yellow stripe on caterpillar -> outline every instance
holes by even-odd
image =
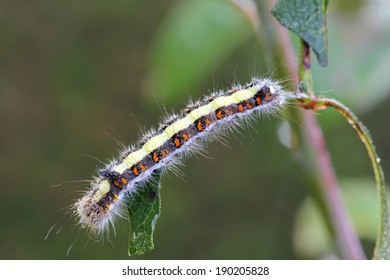
[[[221,96],[215,99],[211,102],[192,111],[187,115],[183,118],[178,120],[170,125],[159,135],[153,137],[147,142],[143,145],[141,149],[130,154],[125,158],[123,162],[113,168],[117,173],[123,173],[127,169],[131,167],[153,151],[158,148],[162,145],[169,139],[178,132],[186,128],[190,125],[196,120],[202,117],[211,113],[215,110],[219,108],[231,105],[245,100],[249,98],[255,94],[257,90],[255,86],[248,89],[239,90],[229,96]]]

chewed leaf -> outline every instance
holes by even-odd
[[[153,233],[155,228],[155,224],[160,214],[161,203],[160,196],[160,170],[156,170],[153,174],[151,179],[135,193],[132,196],[127,206],[130,220],[130,229],[128,247],[128,255],[140,254],[139,255],[154,249],[153,238]]]
[[[328,0],[278,0],[278,1],[272,11],[272,13],[282,25],[294,32],[311,46],[315,53],[321,66],[326,66],[328,62],[327,49],[327,38],[326,15]]]

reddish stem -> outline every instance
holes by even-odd
[[[311,66],[310,48],[309,44],[305,41],[302,41],[302,56],[303,54],[302,62],[304,63],[302,63],[304,71],[306,71],[310,70]]]

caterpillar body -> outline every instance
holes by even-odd
[[[142,137],[138,144],[123,151],[118,159],[114,160],[99,171],[87,192],[73,206],[79,224],[94,233],[100,234],[109,228],[109,225],[114,223],[115,219],[122,216],[126,197],[133,192],[152,176],[153,171],[160,169],[168,168],[184,154],[193,152],[204,140],[211,139],[225,129],[230,127],[251,116],[256,112],[263,114],[275,112],[286,102],[288,95],[277,82],[267,79],[254,78],[251,82],[243,86],[238,85],[228,90],[214,93],[200,101],[189,104],[180,114],[171,116],[164,121],[157,130],[151,130]]]

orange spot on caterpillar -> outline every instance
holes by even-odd
[[[139,175],[139,171],[138,171],[137,167],[134,166],[133,170],[132,170],[135,175],[138,176]]]
[[[221,119],[223,117],[222,112],[221,110],[218,110],[216,114],[217,119]]]
[[[206,126],[209,126],[211,124],[211,120],[208,118],[205,119]]]
[[[174,139],[174,144],[176,147],[180,147],[181,145],[180,140],[177,138]]]
[[[140,169],[141,167],[142,172],[146,170],[146,166],[142,164],[140,164]]]
[[[157,153],[153,153],[153,157],[152,155],[153,161],[157,163],[159,161],[159,157],[158,157]]]
[[[199,131],[203,131],[203,126],[201,122],[202,121],[198,121],[197,126],[197,130]]]
[[[110,208],[110,204],[106,204],[105,206],[105,210],[108,211]]]
[[[162,150],[161,152],[161,156],[164,157],[168,154],[168,150]]]
[[[260,105],[261,103],[261,98],[260,97],[256,97],[256,101],[257,105]]]
[[[244,111],[244,108],[241,103],[238,107],[238,111],[240,112]]]
[[[246,105],[247,108],[249,109],[253,108],[252,107],[251,103],[247,102]]]
[[[128,181],[124,178],[121,178],[122,183],[125,185],[127,185]]]
[[[117,194],[113,194],[113,200],[111,201],[116,202],[118,199],[118,195]]]
[[[225,116],[229,115],[230,112],[229,109],[225,109]]]
[[[117,181],[114,181],[114,185],[117,187],[122,188],[121,184]]]
[[[189,138],[189,134],[183,133],[182,136],[183,140],[187,141]]]

